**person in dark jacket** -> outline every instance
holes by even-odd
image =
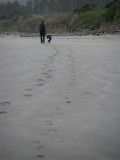
[[[43,20],[39,27],[40,36],[41,42],[41,43],[45,43],[45,38],[46,30],[45,25]]]

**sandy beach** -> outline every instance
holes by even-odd
[[[54,160],[120,160],[120,76],[120,36],[115,35],[93,36],[81,36],[53,37],[52,43],[41,44],[39,37],[22,37],[11,35],[0,35],[0,160]]]

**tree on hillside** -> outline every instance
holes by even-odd
[[[32,0],[29,0],[26,4],[26,9],[28,13],[31,13],[32,11]]]
[[[106,21],[111,21],[115,20],[116,17],[120,17],[120,1],[118,0],[113,0],[113,2],[111,2],[105,5],[106,11],[105,17]]]
[[[6,4],[0,4],[0,19],[2,19],[6,18],[6,9],[4,8],[6,8],[5,5]]]
[[[20,15],[24,13],[25,12],[25,8],[22,4],[21,6],[18,1],[16,1],[12,3],[9,2],[5,4],[0,4],[0,17],[3,18],[4,17],[5,18],[9,18],[9,17],[14,15],[15,16],[19,14]]]
[[[74,10],[73,9],[73,13],[77,13],[78,14],[92,10],[96,7],[96,4],[90,4],[92,5],[88,4],[86,4],[81,7]]]
[[[120,0],[113,0],[113,2],[118,4],[120,1]]]
[[[56,4],[55,0],[50,0],[52,1],[48,1],[48,7],[47,5],[48,9],[49,14],[50,13],[54,13],[56,9]],[[46,5],[46,4],[45,3],[45,5]]]

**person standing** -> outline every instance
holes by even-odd
[[[44,22],[43,20],[39,27],[40,36],[41,42],[41,43],[45,43],[45,39],[46,29]]]

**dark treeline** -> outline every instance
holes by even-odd
[[[9,2],[5,4],[0,3],[0,17],[3,18],[11,16],[15,14],[24,14],[28,13],[41,14],[54,13],[69,12],[73,12],[74,9],[79,8],[83,5],[88,3],[91,4],[96,4],[96,7],[99,8],[103,8],[105,5],[107,3],[113,0],[28,0],[28,1],[25,6],[21,5],[18,1],[16,1],[12,3]]]
[[[90,4],[96,4],[96,7],[99,8],[103,8],[105,4],[113,0],[29,0],[26,5],[26,8],[28,12],[30,12],[38,14],[54,13],[69,12],[73,12],[73,10],[80,7],[85,4],[89,3]]]
[[[7,4],[0,3],[0,17],[1,19],[8,18],[9,18],[15,15],[21,15],[25,13],[26,11],[25,6],[24,6],[18,3],[20,2],[16,1],[13,3],[9,3],[11,2],[5,3]]]

